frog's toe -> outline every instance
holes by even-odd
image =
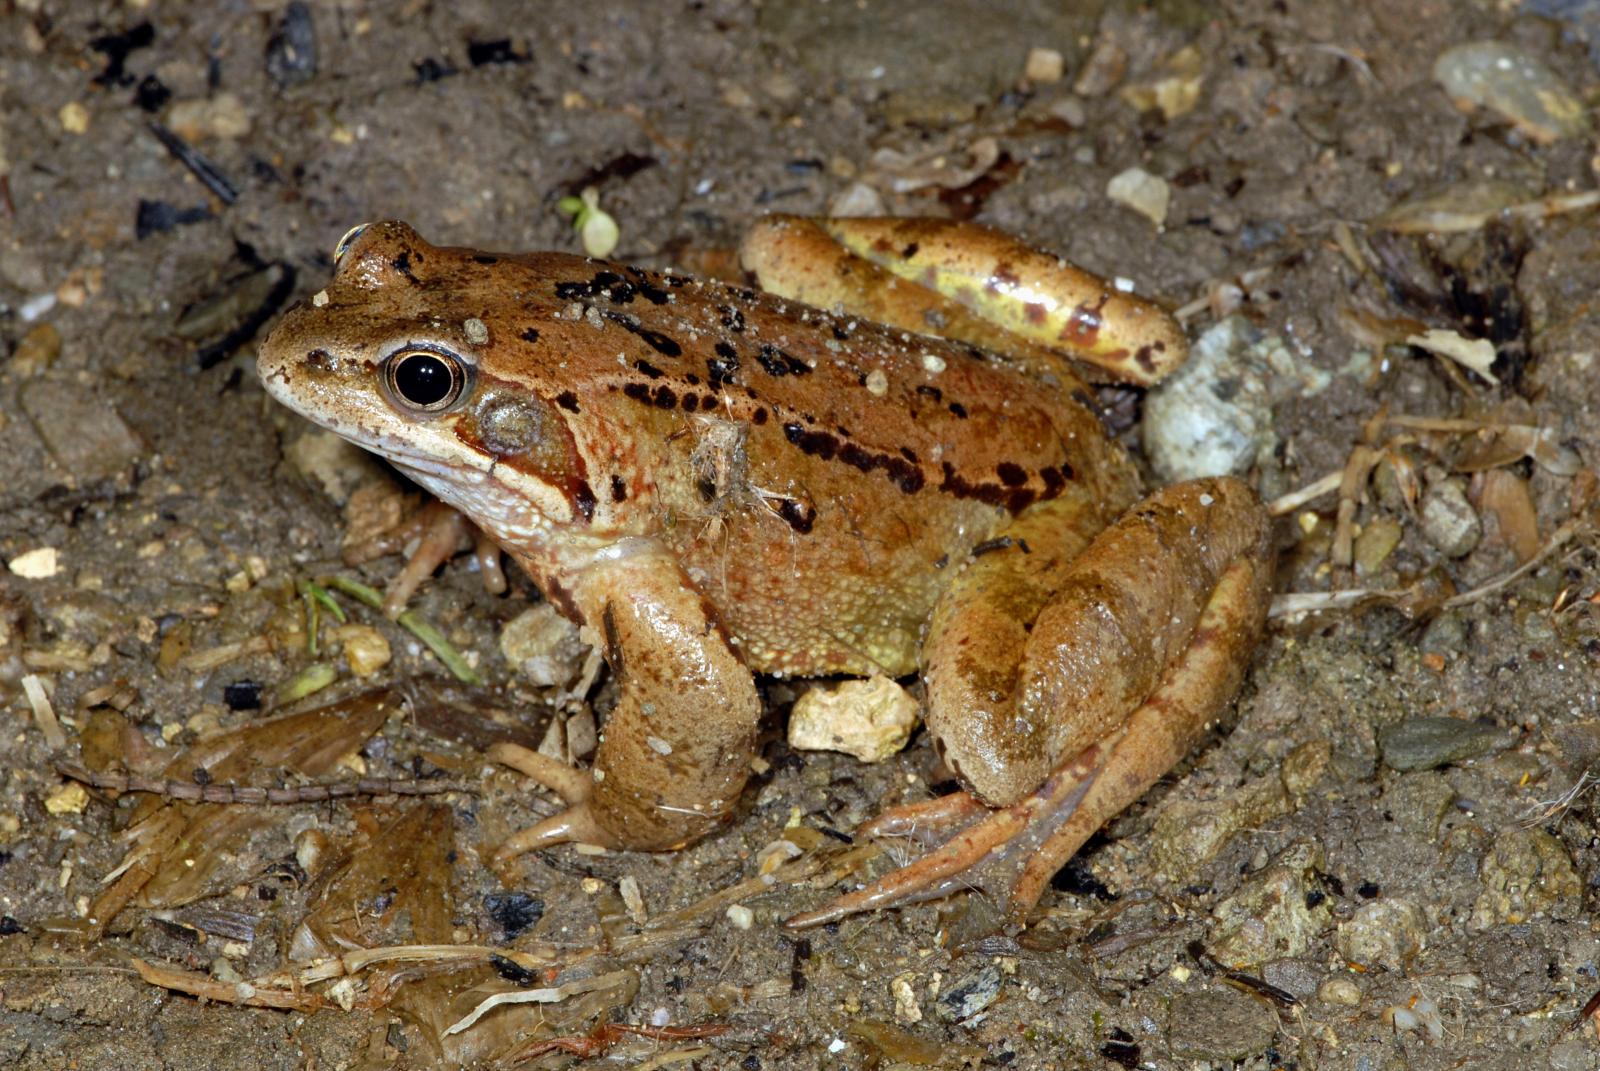
[[[554,792],[567,804],[576,806],[587,802],[593,793],[593,778],[590,772],[573,768],[558,760],[514,743],[502,742],[489,747],[487,755],[490,760],[512,768]]]
[[[494,853],[491,860],[493,865],[500,866],[523,854],[562,843],[573,842],[598,845],[602,847],[620,847],[598,826],[589,803],[583,803],[566,809],[511,836]]]
[[[493,861],[497,866],[525,853],[564,842],[579,842],[617,848],[614,838],[602,830],[595,818],[590,802],[594,785],[592,775],[587,771],[572,768],[557,760],[513,743],[499,743],[489,749],[488,756],[491,760],[514,769],[557,794],[568,805],[566,809],[510,837],[494,852]]]

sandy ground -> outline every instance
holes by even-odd
[[[42,1069],[493,1067],[516,1038],[587,1034],[599,1023],[729,1028],[718,1037],[623,1035],[601,1064],[756,1069],[891,1066],[1588,1069],[1600,1064],[1594,1027],[1574,1024],[1599,985],[1593,800],[1581,779],[1600,750],[1600,615],[1591,512],[1600,420],[1594,215],[1558,202],[1507,218],[1499,209],[1594,187],[1595,18],[1587,5],[1272,3],[1122,5],[809,3],[112,4],[14,0],[0,5],[0,558],[0,1065]],[[371,777],[448,776],[477,782],[479,794],[253,810],[170,853],[167,885],[105,920],[93,915],[135,803],[64,787],[58,759],[156,769],[180,747],[263,720],[255,702],[321,659],[346,693],[442,672],[408,633],[345,600],[363,631],[328,637],[318,657],[277,641],[303,619],[295,582],[342,571],[381,586],[398,559],[341,567],[342,499],[367,472],[267,401],[254,376],[254,340],[278,307],[321,286],[335,240],[353,223],[401,217],[435,241],[491,249],[578,248],[557,203],[591,185],[620,227],[619,260],[722,271],[745,223],[767,211],[965,215],[1011,231],[1191,312],[1192,335],[1233,314],[1235,366],[1208,390],[1255,399],[1252,476],[1274,498],[1350,466],[1346,501],[1331,492],[1285,511],[1277,532],[1284,592],[1362,588],[1406,595],[1273,624],[1237,705],[1199,751],[1079,855],[1021,937],[981,941],[965,896],[791,937],[778,923],[828,890],[779,882],[737,927],[711,894],[750,878],[789,822],[845,834],[884,803],[920,798],[940,776],[925,740],[881,766],[788,750],[775,730],[738,820],[723,834],[674,856],[545,854],[497,878],[483,851],[548,808],[474,750],[495,733],[539,739],[550,698],[507,661],[497,640],[529,592],[491,598],[464,560],[448,566],[416,602],[490,682],[463,706],[396,713],[360,751]],[[284,966],[320,904],[324,949],[433,941],[522,953],[533,987],[587,980],[599,988],[470,1044],[438,1038],[493,970],[374,969],[329,995],[354,1006],[280,1011],[203,1001],[141,981],[134,959],[184,972],[224,997]],[[1479,109],[1459,109],[1434,75],[1435,60],[1467,42],[1497,42]],[[1429,328],[1489,341],[1493,382],[1404,341]],[[1108,196],[1109,181],[1135,167],[1167,184],[1163,225]],[[394,658],[358,683],[351,662],[375,628]],[[31,677],[64,722],[55,748],[23,686]],[[1531,555],[1536,564],[1509,583],[1449,606],[1446,597],[1501,579]],[[219,865],[198,891],[177,880],[200,855]],[[1032,47],[1055,50],[1065,69],[1024,71]],[[1107,395],[1130,418],[1142,399]]]

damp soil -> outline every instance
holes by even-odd
[[[354,946],[434,940],[546,955],[550,970],[499,974],[535,987],[612,978],[531,1036],[588,1035],[600,1024],[728,1028],[718,1036],[622,1034],[599,1064],[752,1068],[886,1067],[1593,1068],[1600,1044],[1580,1013],[1600,987],[1595,811],[1584,774],[1600,752],[1600,583],[1588,509],[1600,447],[1595,216],[1492,217],[1448,235],[1399,233],[1375,221],[1398,205],[1496,180],[1527,201],[1595,186],[1595,144],[1587,129],[1552,138],[1495,110],[1463,111],[1433,78],[1435,58],[1466,41],[1499,41],[1545,63],[1584,108],[1600,84],[1593,19],[1584,5],[1443,3],[1003,4],[957,3],[123,4],[12,0],[0,6],[0,574],[0,1065],[39,1069],[456,1067],[438,1032],[454,976],[420,967],[356,977],[318,1011],[242,1007],[159,988],[134,973],[136,959],[230,986],[283,968],[303,917],[333,885],[316,874],[381,845],[394,873],[365,872],[333,939]],[[880,765],[787,749],[776,726],[792,687],[774,685],[760,772],[727,830],[673,855],[545,853],[495,874],[486,858],[500,838],[551,808],[480,754],[496,736],[540,740],[551,698],[501,655],[500,633],[536,593],[488,596],[466,558],[446,566],[415,602],[486,678],[460,702],[394,714],[335,774],[475,781],[478,793],[277,808],[229,841],[183,846],[230,863],[196,901],[90,914],[124,852],[132,797],[68,791],[54,764],[66,758],[149,768],[186,745],[262,721],[279,688],[318,658],[270,640],[303,612],[296,582],[343,571],[381,587],[399,559],[342,567],[340,494],[362,469],[295,451],[310,429],[269,402],[254,375],[254,346],[279,307],[322,286],[338,236],[360,221],[400,217],[435,242],[500,250],[579,247],[558,203],[590,186],[621,228],[617,260],[728,274],[741,228],[767,211],[958,215],[1006,229],[1192,314],[1193,335],[1227,312],[1317,374],[1274,389],[1252,476],[1270,499],[1347,468],[1357,445],[1382,455],[1372,477],[1294,507],[1277,521],[1281,591],[1403,590],[1408,596],[1273,620],[1236,703],[1191,757],[1090,843],[1047,892],[1027,932],[986,938],[976,893],[790,935],[780,920],[844,887],[781,883],[732,912],[706,898],[757,874],[760,852],[794,824],[819,831],[806,850],[829,851],[882,805],[923,797],[943,779],[925,739]],[[358,680],[357,632],[321,652],[340,695],[440,676],[440,664],[405,631],[347,602],[394,658]],[[1495,383],[1403,342],[1415,327],[1492,340]],[[1494,436],[1380,419],[1392,415],[1542,429],[1547,450],[1462,459]],[[1108,182],[1133,167],[1167,182],[1163,225],[1108,197]],[[1561,532],[1572,536],[1511,582],[1449,609],[1441,599],[1501,578]],[[23,683],[49,695],[65,744],[53,749]],[[1032,47],[1059,52],[1064,72],[1024,70]],[[700,905],[664,936],[649,922]],[[1116,413],[1137,417],[1140,396],[1118,392]],[[1357,565],[1339,559],[1340,510]]]

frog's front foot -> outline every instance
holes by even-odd
[[[397,524],[345,548],[343,556],[347,564],[356,565],[387,554],[402,553],[414,543],[401,570],[390,581],[385,590],[383,613],[392,618],[398,616],[424,581],[453,556],[471,550],[476,556],[486,590],[497,596],[508,590],[499,549],[486,534],[456,509],[433,499]]]
[[[661,851],[691,844],[728,821],[749,773],[760,706],[753,679],[729,641],[710,604],[688,583],[677,563],[652,544],[642,541],[601,556],[586,569],[559,582],[583,622],[592,622],[604,639],[604,654],[621,687],[620,699],[604,723],[592,774],[515,745],[497,745],[489,755],[558,793],[567,809],[511,837],[494,854],[499,864],[530,850],[572,841],[619,849]]]
[[[929,899],[975,886],[996,901],[1012,926],[1020,927],[1057,869],[1106,821],[1134,801],[1181,759],[1236,692],[1264,621],[1271,571],[1266,517],[1252,491],[1235,479],[1178,484],[1143,500],[1077,554],[1073,535],[1047,514],[1019,515],[1013,545],[974,560],[952,586],[934,619],[928,641],[929,727],[946,762],[972,791],[890,810],[862,829],[870,835],[909,836],[939,845],[927,855],[824,907],[789,919],[790,927],[816,926],[857,912]],[[1063,533],[1052,547],[1049,532]]]
[[[572,768],[553,758],[513,743],[503,742],[490,747],[488,757],[493,761],[511,767],[557,794],[567,806],[564,810],[510,837],[494,852],[491,862],[497,867],[524,853],[565,842],[591,843],[606,847],[620,847],[596,820],[590,804],[594,788],[593,775],[588,772]]]

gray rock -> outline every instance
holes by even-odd
[[[1398,828],[1408,834],[1431,839],[1436,837],[1439,824],[1449,810],[1456,794],[1444,775],[1431,771],[1418,771],[1399,778],[1384,792],[1381,802],[1382,810],[1392,818]]]
[[[86,386],[42,376],[23,384],[18,393],[19,404],[53,460],[80,484],[123,474],[146,451],[144,446],[111,405]]]
[[[1278,959],[1304,955],[1312,949],[1318,935],[1331,924],[1330,908],[1326,899],[1313,908],[1306,905],[1315,872],[1323,862],[1321,848],[1310,842],[1299,842],[1282,851],[1272,865],[1249,876],[1237,892],[1218,903],[1213,912],[1216,921],[1207,944],[1209,949],[1220,961],[1235,966],[1256,965]]]
[[[1265,1003],[1230,989],[1217,988],[1178,994],[1170,1005],[1168,1040],[1173,1056],[1185,1060],[1200,1060],[1231,1063],[1259,1054],[1271,1045],[1277,1031],[1275,1016]]]
[[[936,1011],[939,1018],[948,1022],[959,1022],[964,1021],[984,1010],[999,994],[1002,982],[1001,972],[997,966],[990,964],[961,975],[951,981],[941,992],[937,1000]]]
[[[1431,769],[1483,755],[1510,745],[1511,739],[1508,731],[1495,726],[1440,716],[1407,719],[1385,727],[1378,733],[1378,743],[1383,763],[1393,770],[1406,771]]]
[[[1482,523],[1468,500],[1460,482],[1453,480],[1445,480],[1436,483],[1424,494],[1419,515],[1420,526],[1424,538],[1442,554],[1449,558],[1460,558],[1471,552],[1478,544],[1482,535]]]
[[[1436,616],[1424,630],[1419,643],[1420,649],[1425,653],[1445,655],[1452,655],[1460,653],[1465,645],[1467,637],[1467,628],[1465,618],[1457,611],[1445,611]]]

